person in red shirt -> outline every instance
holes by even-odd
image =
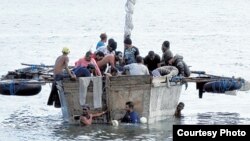
[[[83,67],[87,67],[89,63],[90,64],[93,64],[95,67],[95,72],[97,76],[101,76],[102,75],[100,70],[94,58],[92,57],[93,55],[89,50],[82,59],[81,57],[78,61],[75,62],[75,67],[79,67],[79,66]]]

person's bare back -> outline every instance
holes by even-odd
[[[67,55],[62,55],[60,56],[56,59],[56,61],[54,67],[54,75],[59,74],[60,74],[64,71],[62,70],[65,69],[68,65],[69,59]]]

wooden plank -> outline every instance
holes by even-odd
[[[150,84],[151,82],[151,77],[147,75],[143,75],[139,76],[126,76],[110,77],[109,80],[110,82],[108,83],[112,86],[113,85],[129,85],[144,84]]]
[[[149,113],[149,104],[151,87],[149,86],[152,86],[148,84],[146,87],[142,85],[141,86],[143,87],[135,87],[132,85],[129,87],[127,87],[125,88],[121,86],[117,87],[107,87],[107,93],[108,107],[110,111],[110,112],[111,119],[116,119],[116,120],[121,118],[124,116],[125,112],[124,107],[125,109],[125,103],[128,101],[133,101],[135,105],[135,111],[137,111],[138,112],[140,116],[143,116],[147,117]]]
[[[119,85],[113,86],[115,85],[110,86],[110,89],[113,90],[128,91],[129,89],[132,90],[140,90],[145,89],[150,90],[151,86],[151,84],[141,84],[139,85]]]
[[[151,78],[150,75],[123,75],[119,76],[115,76],[109,77],[110,81],[124,81],[130,79],[142,79],[140,78],[146,79],[150,79]]]
[[[191,78],[187,77],[183,79],[188,82],[208,82],[218,80],[218,78],[212,78],[206,77],[208,78],[204,77],[200,77],[202,78],[196,77],[189,77]]]

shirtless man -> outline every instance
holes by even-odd
[[[83,112],[81,116],[80,117],[80,122],[84,125],[91,125],[93,120],[93,118],[101,116],[107,112],[108,111],[99,112],[101,113],[96,113],[94,114],[90,113],[90,107],[88,106],[83,106]]]
[[[67,72],[72,79],[76,79],[76,76],[72,74],[68,67],[69,58],[68,57],[69,52],[70,52],[68,48],[64,47],[62,51],[63,54],[57,58],[54,67],[54,72],[53,70],[54,78],[54,83],[53,81],[51,92],[48,100],[47,105],[53,105],[54,102],[54,107],[59,108],[61,107],[61,105],[57,89],[56,85],[56,81],[64,80],[63,79],[64,75],[63,71],[65,68]]]
[[[57,58],[54,66],[54,71],[53,71],[55,79],[60,78],[58,79],[63,78],[63,70],[65,69],[71,78],[76,78],[75,75],[72,74],[68,67],[69,59],[67,55],[68,55],[70,51],[69,50],[68,48],[64,47],[62,51],[63,54]]]

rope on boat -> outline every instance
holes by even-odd
[[[13,79],[10,84],[9,91],[10,91],[10,95],[14,95],[15,93],[15,84]]]

